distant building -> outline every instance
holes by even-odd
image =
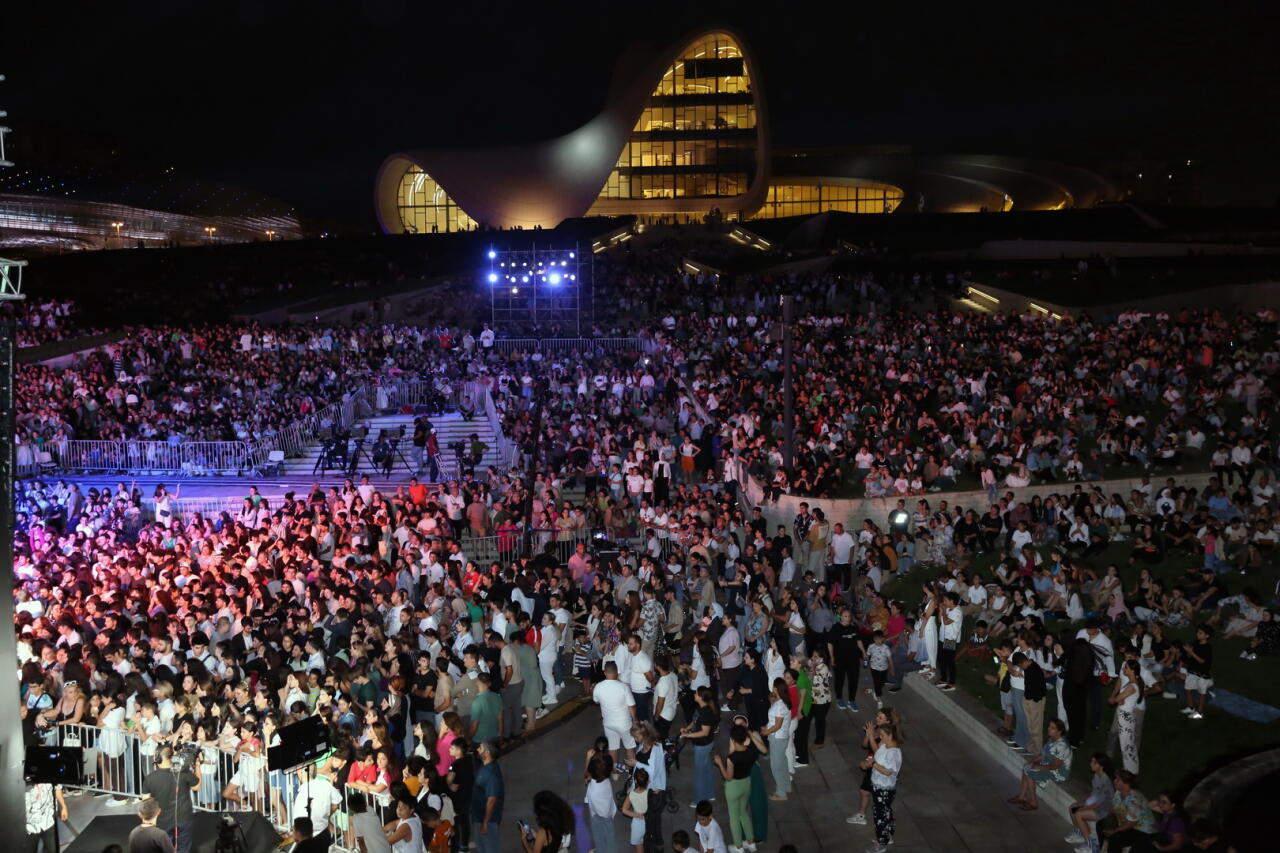
[[[504,228],[552,227],[566,218],[588,215],[635,215],[642,221],[699,221],[714,212],[726,219],[772,218],[825,212],[964,211],[1081,207],[1121,197],[1111,182],[1087,170],[1043,161],[992,155],[919,156],[902,150],[879,153],[836,152],[831,150],[772,152],[759,65],[741,37],[729,29],[697,33],[653,57],[618,68],[602,113],[576,130],[559,138],[524,146],[408,150],[386,158],[375,181],[375,202],[381,226],[390,233],[429,233],[472,229],[480,225]]]
[[[94,249],[137,248],[293,239],[302,238],[302,229],[291,208],[242,189],[191,180],[167,168],[143,171],[116,168],[68,167],[53,170],[21,165],[0,174],[0,247],[22,249],[28,253]]]

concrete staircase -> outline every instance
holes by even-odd
[[[457,441],[468,442],[473,432],[490,447],[476,471],[480,471],[493,464],[501,470],[511,461],[499,457],[499,438],[488,419],[479,415],[467,421],[455,412],[429,418],[435,427],[442,454],[440,480],[447,480],[458,476],[456,457],[449,445]],[[368,457],[381,430],[387,430],[393,438],[403,426],[404,437],[396,447],[405,459],[395,458],[390,482],[407,482],[414,475],[412,451],[413,415],[393,413],[374,416],[360,421],[352,428],[352,435],[358,434],[360,427],[367,427],[368,435],[357,465],[357,474],[369,473],[373,481],[380,483],[388,481],[381,470],[374,472]],[[285,460],[281,479],[296,480],[311,480],[317,461],[323,451],[323,444],[317,443],[307,448],[302,456]],[[427,482],[429,471],[424,457],[421,481]],[[332,479],[336,472],[331,470],[326,479]]]

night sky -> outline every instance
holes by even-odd
[[[132,164],[171,165],[194,176],[245,186],[294,204],[304,216],[344,230],[373,230],[372,178],[383,157],[397,149],[446,144],[482,144],[552,136],[569,131],[599,111],[617,55],[634,41],[660,46],[698,27],[725,23],[742,31],[759,56],[775,146],[910,145],[920,151],[1045,156],[1113,172],[1124,163],[1192,159],[1203,164],[1203,199],[1210,203],[1274,204],[1279,194],[1280,66],[1275,15],[1264,3],[952,4],[913,2],[840,4],[845,11],[798,15],[823,3],[522,3],[377,0],[296,3],[259,0],[121,2],[86,4],[26,3],[5,10],[0,55],[0,102],[16,142],[26,126],[59,140],[59,155],[113,149]],[[786,9],[783,19],[766,18],[763,9]]]

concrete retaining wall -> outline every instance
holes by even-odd
[[[1009,791],[1015,793],[1024,766],[1029,759],[1026,755],[1009,747],[993,728],[997,721],[993,714],[972,697],[960,690],[944,693],[922,676],[911,674],[904,679],[904,689],[923,701],[949,721],[957,736],[965,737],[996,763],[1009,771],[1012,781]],[[1069,808],[1072,803],[1086,799],[1088,791],[1070,780],[1061,784],[1050,784],[1037,792],[1040,811],[1056,815],[1070,828]],[[1072,762],[1088,759],[1077,750]],[[991,796],[1004,797],[1010,793],[991,791]]]
[[[821,508],[831,523],[840,522],[853,532],[861,529],[862,520],[868,518],[883,527],[890,511],[896,507],[898,498],[829,500],[791,495],[783,495],[777,504],[762,504],[762,487],[753,482],[744,485],[752,506],[764,506],[766,519],[773,525],[784,524],[789,528],[801,502],[807,502],[811,508]],[[990,506],[986,491],[931,492],[921,497],[904,498],[907,511],[914,511],[916,501],[924,497],[935,511],[942,499],[952,508],[959,506],[982,513]],[[1074,490],[1075,483],[1058,482],[1031,486],[1013,490],[1000,488],[999,495],[1012,490],[1018,499],[1027,500],[1036,495],[1043,497],[1055,493],[1069,493]],[[1130,491],[1141,482],[1139,478],[1120,478],[1084,483],[1084,488],[1101,487],[1106,494],[1118,493],[1127,498]],[[1173,475],[1179,484],[1201,489],[1209,482],[1210,474],[1205,472]],[[1167,475],[1155,473],[1150,480],[1156,488],[1162,486]]]

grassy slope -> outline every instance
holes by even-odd
[[[1149,795],[1166,788],[1186,792],[1206,773],[1234,759],[1264,748],[1280,746],[1280,723],[1255,723],[1208,706],[1204,720],[1192,722],[1179,712],[1179,703],[1157,697],[1149,699],[1140,757],[1142,787]],[[1280,707],[1280,662],[1273,658],[1249,662],[1238,657],[1249,641],[1214,639],[1214,678],[1217,685],[1248,698]],[[988,662],[962,658],[958,668],[958,685],[980,699],[992,712],[993,727],[999,721],[999,702],[996,688],[986,683],[983,676],[994,671]],[[915,606],[920,596],[919,583],[935,571],[931,568],[918,567],[906,578],[897,578],[885,585],[886,594]],[[1101,731],[1089,733],[1073,765],[1073,776],[1087,781],[1087,754],[1105,749],[1112,711],[1108,708]],[[1125,567],[1131,542],[1115,543],[1094,560],[1099,568],[1113,562],[1120,566],[1127,590],[1136,582],[1139,567]],[[1236,573],[1225,579],[1232,594],[1252,585],[1265,594],[1274,587],[1280,570],[1271,565],[1260,575],[1245,579]],[[1153,571],[1157,577],[1166,580],[1166,588],[1191,565],[1198,565],[1200,560],[1179,556],[1168,559]],[[1072,633],[1083,624],[1050,621],[1047,629],[1063,634]],[[1193,639],[1193,628],[1168,630],[1168,636],[1185,641]],[[988,554],[974,562],[987,576],[996,558]],[[1046,718],[1059,715],[1055,698],[1048,699]],[[966,620],[965,637],[970,632],[972,620]]]

